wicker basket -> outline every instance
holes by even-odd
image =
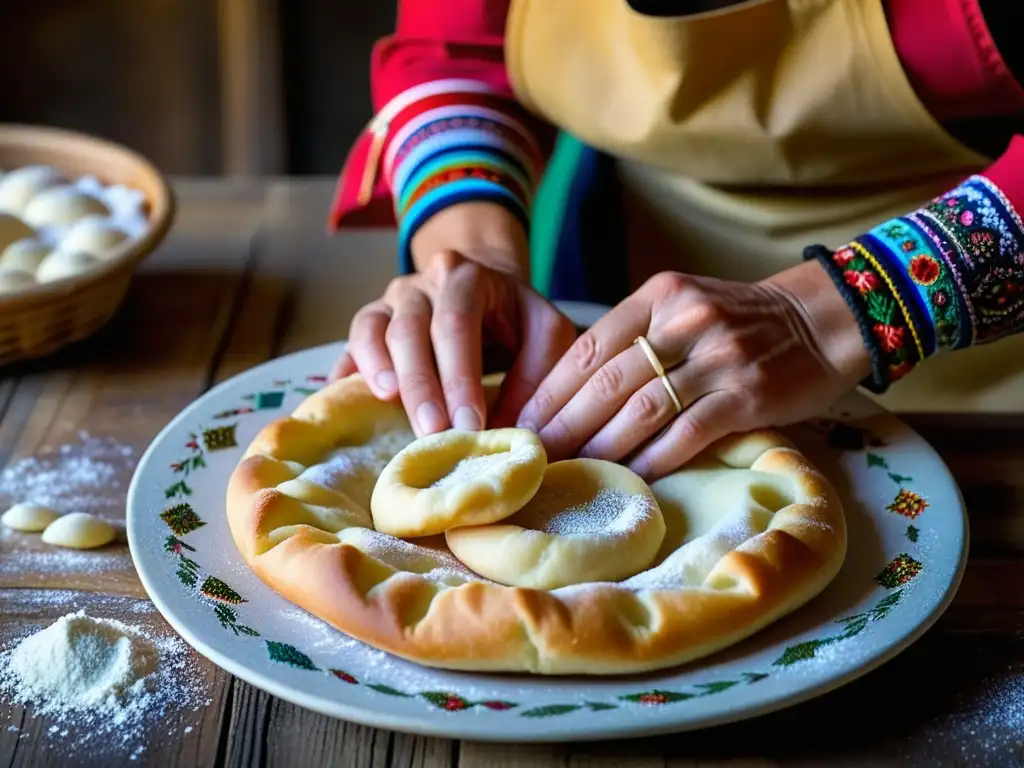
[[[19,292],[0,297],[0,366],[21,360],[43,357],[93,334],[113,316],[122,302],[137,264],[159,244],[170,228],[176,210],[173,194],[164,176],[144,158],[122,146],[78,133],[45,127],[0,124],[0,168],[7,170],[34,164],[50,165],[72,178],[92,174],[105,184],[123,184],[139,190],[145,195],[147,212],[151,225],[145,237],[128,241],[85,274],[31,287]]]

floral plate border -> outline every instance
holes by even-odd
[[[262,644],[268,660],[300,672],[326,675],[342,686],[363,687],[370,695],[407,700],[421,700],[427,708],[452,713],[487,710],[521,718],[551,719],[582,711],[597,713],[666,706],[722,694],[726,691],[756,684],[815,658],[824,648],[846,642],[877,622],[884,622],[903,606],[908,590],[928,566],[927,557],[918,550],[920,521],[927,517],[930,502],[915,487],[914,477],[901,473],[897,460],[887,454],[885,441],[863,427],[832,418],[815,421],[810,425],[826,434],[829,446],[845,453],[861,453],[866,469],[886,478],[892,487],[891,501],[885,506],[886,514],[900,516],[908,521],[900,550],[890,552],[873,577],[878,595],[869,609],[840,618],[831,630],[825,629],[818,637],[787,645],[768,666],[688,686],[642,687],[610,697],[594,697],[575,701],[535,703],[505,698],[482,698],[461,694],[458,688],[410,688],[399,680],[362,674],[318,661],[316,651],[263,634],[258,628],[259,620],[247,614],[248,599],[231,584],[232,578],[218,570],[218,555],[197,551],[192,534],[207,524],[192,502],[194,484],[203,482],[211,454],[240,448],[236,433],[241,421],[259,413],[278,414],[290,396],[307,396],[323,386],[327,377],[315,374],[298,378],[263,380],[267,385],[242,397],[235,406],[217,411],[190,430],[177,458],[166,465],[162,509],[157,513],[167,532],[162,544],[166,568],[172,570],[181,589],[202,608],[211,612],[225,633]]]

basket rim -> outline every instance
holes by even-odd
[[[0,311],[26,309],[47,303],[57,297],[66,296],[110,277],[112,273],[132,269],[158,246],[170,230],[178,210],[177,198],[167,177],[155,164],[142,154],[120,143],[80,131],[50,126],[15,123],[0,123],[0,133],[13,144],[22,141],[28,145],[47,139],[59,138],[72,141],[83,147],[90,146],[120,155],[137,166],[152,179],[157,191],[150,203],[149,219],[150,227],[141,239],[129,241],[117,247],[98,265],[82,274],[32,286],[0,297]]]

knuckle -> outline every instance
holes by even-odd
[[[550,413],[554,405],[554,397],[548,388],[541,386],[536,390],[531,399],[533,404],[531,411],[535,413]]]
[[[418,402],[429,398],[433,390],[432,380],[430,376],[424,372],[420,371],[411,371],[399,375],[399,387],[404,396],[413,402]]]
[[[605,400],[614,399],[620,391],[624,381],[624,377],[620,366],[612,361],[598,369],[590,381],[591,388],[597,396]]]
[[[437,253],[430,261],[428,271],[432,277],[439,281],[445,278],[458,268],[466,263],[466,259],[457,252],[452,250],[445,250]]]
[[[434,313],[431,323],[431,334],[434,338],[449,339],[466,335],[471,328],[472,321],[470,315],[459,310],[445,309]]]
[[[690,285],[690,281],[688,277],[682,273],[670,271],[666,271],[655,274],[650,278],[644,286],[659,294],[669,294],[681,291]]]
[[[664,405],[650,392],[641,389],[629,400],[628,410],[631,417],[641,424],[645,425],[660,421],[665,411]]]
[[[385,340],[388,346],[403,343],[415,338],[420,332],[422,322],[420,318],[414,315],[405,315],[392,319],[385,333]]]
[[[702,330],[717,327],[725,322],[725,314],[723,308],[705,299],[695,302],[685,310],[684,317],[690,328]]]
[[[595,335],[589,330],[580,335],[570,350],[570,359],[578,370],[585,373],[589,371],[599,357],[599,345]]]
[[[451,394],[464,394],[469,392],[475,387],[479,387],[480,383],[478,379],[466,374],[451,374],[444,376],[441,380],[441,386],[443,392]]]

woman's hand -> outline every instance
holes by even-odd
[[[412,247],[418,273],[393,279],[382,298],[363,307],[352,320],[347,351],[333,371],[332,379],[360,371],[376,396],[384,401],[400,397],[418,437],[452,427],[469,430],[512,425],[524,403],[576,338],[574,324],[528,286],[524,278],[527,263],[525,238],[516,219],[498,206],[470,203],[451,207],[431,219],[417,234]],[[482,384],[484,343],[498,344],[513,358],[489,419]]]
[[[519,416],[518,426],[539,431],[551,462],[577,455],[623,462],[650,481],[676,469],[716,439],[734,432],[787,424],[817,415],[870,373],[870,362],[854,317],[820,265],[808,262],[754,285],[672,273],[658,274],[581,336],[540,385]],[[684,408],[680,415],[642,348],[633,341],[643,334],[651,344]]]

